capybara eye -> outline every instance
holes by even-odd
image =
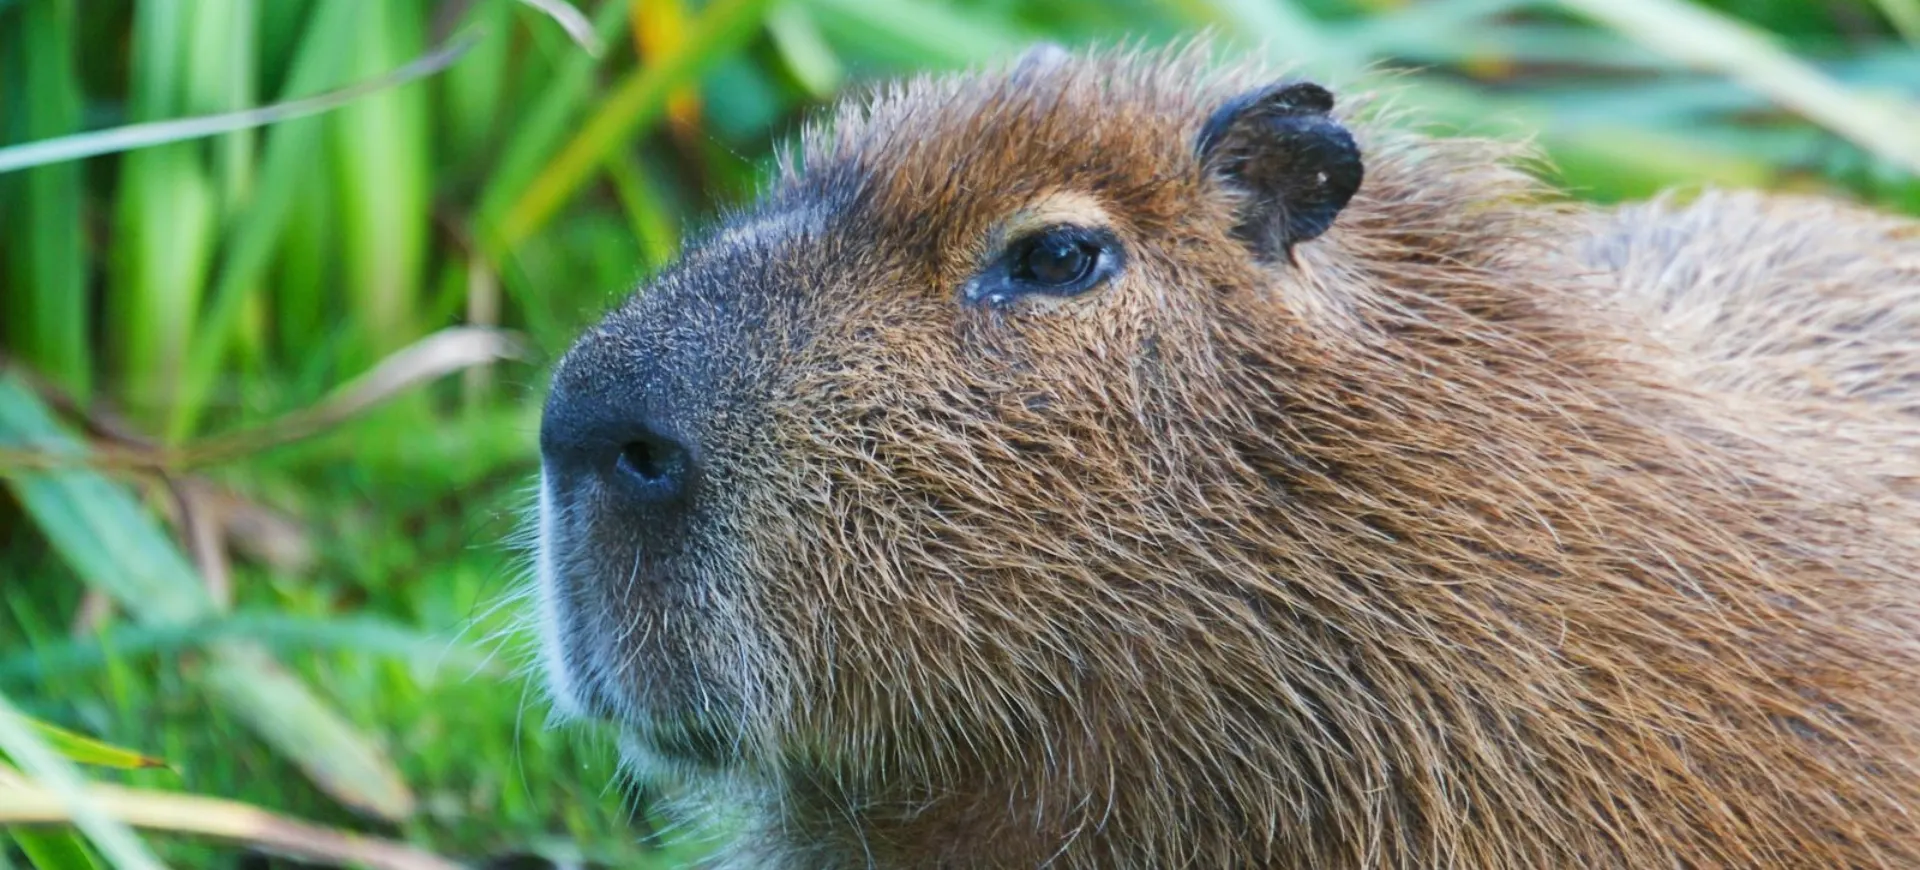
[[[1039,294],[1060,297],[1078,295],[1097,286],[1117,272],[1122,259],[1117,238],[1110,230],[1071,226],[1057,226],[1016,239],[996,261],[980,273],[963,291],[966,301],[1002,308],[1024,295]]]
[[[1091,272],[1099,255],[1099,248],[1089,241],[1070,238],[1061,233],[1045,233],[1028,241],[1014,271],[1013,278],[1054,287],[1077,284]]]

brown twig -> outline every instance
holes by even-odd
[[[401,843],[366,837],[293,819],[248,804],[201,796],[141,790],[107,785],[90,785],[85,791],[91,801],[108,815],[136,828],[185,834],[247,844],[301,860],[325,862],[339,866],[360,866],[381,870],[461,870],[462,865]],[[70,823],[73,815],[54,791],[16,780],[0,788],[0,825],[56,825]]]
[[[135,447],[151,449],[157,446],[157,442],[139,433],[135,427],[108,409],[87,406],[57,383],[0,352],[0,371],[10,372],[21,378],[51,409],[75,422],[91,435]]]
[[[162,473],[161,480],[172,498],[177,515],[179,535],[217,609],[224,612],[230,608],[233,596],[231,573],[227,556],[225,523],[217,511],[213,509],[207,487],[193,480],[186,480]]]
[[[0,369],[21,376],[51,407],[79,421],[81,426],[104,440],[84,451],[28,448],[0,448],[0,476],[71,467],[155,477],[169,491],[183,541],[205,580],[212,598],[224,607],[232,596],[225,541],[227,531],[200,490],[180,477],[189,469],[301,440],[339,425],[415,385],[452,373],[498,360],[525,358],[523,344],[511,333],[476,327],[457,327],[435,333],[385,358],[374,368],[317,405],[291,413],[258,427],[208,438],[179,447],[166,447],[141,435],[108,413],[86,408],[62,388],[9,359],[0,356]],[[84,597],[71,630],[77,635],[92,633],[111,612],[111,601],[92,589]]]
[[[513,333],[477,327],[454,327],[437,332],[393,354],[330,397],[313,406],[290,413],[260,426],[210,437],[176,447],[141,444],[101,444],[86,452],[12,448],[0,450],[0,474],[75,466],[149,473],[175,472],[222,461],[303,440],[340,425],[416,385],[479,364],[526,357],[524,345]]]

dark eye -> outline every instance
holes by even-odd
[[[1123,259],[1118,239],[1110,229],[1070,226],[1056,226],[1014,240],[997,259],[972,280],[963,291],[965,301],[1003,308],[1023,296],[1035,294],[1060,297],[1078,295],[1098,286],[1118,271]]]
[[[1099,248],[1090,241],[1071,239],[1060,233],[1045,233],[1029,241],[1015,266],[1012,278],[1050,286],[1070,285],[1084,279],[1093,268],[1099,255]]]

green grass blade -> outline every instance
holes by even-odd
[[[1505,65],[1509,70],[1530,65],[1553,67],[1571,65],[1609,71],[1643,71],[1669,75],[1684,71],[1684,66],[1673,59],[1621,38],[1616,34],[1587,27],[1558,25],[1482,25],[1449,32],[1443,40],[1422,33],[1384,34],[1379,42],[1369,42],[1369,51],[1378,56],[1389,56],[1399,63],[1457,65],[1468,68]],[[1606,82],[1605,86],[1617,86],[1618,82]]]
[[[192,622],[213,613],[213,604],[181,552],[122,487],[91,471],[72,467],[10,476],[6,479],[29,515],[80,577],[128,607],[141,622],[160,624]],[[14,375],[0,370],[0,444],[80,456],[85,452],[79,443],[66,434],[35,395]]]
[[[1874,0],[1888,20],[1907,42],[1920,47],[1920,0]]]
[[[541,92],[541,98],[513,126],[514,132],[491,171],[476,211],[480,227],[494,225],[561,143],[592,90],[596,59],[584,53],[574,52],[561,60],[558,69]],[[596,33],[605,39],[617,35],[626,28],[632,5],[620,0],[611,0],[601,5],[594,22]]]
[[[181,72],[185,67],[184,57],[189,8],[182,0],[147,0],[134,9],[132,43],[130,47],[133,77],[129,88],[132,113],[139,118],[157,118],[169,116],[177,111],[182,89]]]
[[[1586,198],[1603,202],[1618,202],[1648,197],[1675,186],[1748,188],[1763,187],[1774,180],[1776,172],[1766,161],[1738,154],[1686,137],[1621,127],[1594,127],[1556,141],[1552,154],[1559,182]]]
[[[1410,5],[1394,12],[1365,18],[1338,33],[1339,38],[1366,54],[1377,54],[1384,50],[1397,50],[1406,46],[1430,46],[1444,43],[1457,34],[1470,33],[1485,26],[1486,19],[1534,4],[1537,0],[1432,0],[1424,3]]]
[[[318,394],[331,379],[332,346],[341,337],[312,328],[337,311],[333,302],[338,281],[332,192],[323,186],[299,183],[298,174],[304,167],[294,160],[286,167],[294,175],[283,178],[270,171],[263,172],[262,194],[278,183],[294,190],[284,228],[279,233],[257,232],[261,244],[275,247],[268,267],[279,359],[285,361],[283,371],[299,398]],[[210,384],[218,373],[218,361],[194,361],[191,373]],[[331,147],[324,137],[317,137],[312,153],[316,164],[330,162]],[[221,309],[209,308],[209,323]],[[191,431],[198,428],[188,425],[176,431]],[[216,296],[216,307],[224,300]]]
[[[664,267],[679,250],[678,224],[664,206],[664,200],[641,164],[630,154],[623,154],[608,162],[609,175],[628,218],[629,226],[640,247],[646,270],[650,273]]]
[[[82,181],[78,166],[47,166],[22,175],[2,195],[0,224],[9,227],[5,277],[11,288],[0,305],[5,321],[0,337],[10,349],[73,394],[84,397],[90,393],[92,368],[87,289],[89,268],[83,244]],[[20,138],[30,140],[65,135],[80,126],[81,95],[75,67],[75,3],[71,0],[48,0],[31,4],[19,13],[19,26],[0,36],[0,84],[7,92],[0,101],[19,106],[16,126]]]
[[[415,336],[419,286],[423,278],[431,206],[428,185],[431,155],[427,136],[425,91],[418,83],[383,90],[347,107],[329,120],[334,145],[337,218],[340,224],[342,278],[355,327],[345,363],[352,366],[364,365],[401,346]],[[414,0],[385,0],[365,6],[357,17],[358,31],[350,58],[359,76],[375,74],[418,52],[424,38],[422,14]]]
[[[351,808],[391,822],[406,819],[416,811],[416,800],[384,751],[321,699],[303,681],[257,645],[225,641],[212,647],[212,657],[201,677],[202,683],[222,704],[244,718],[249,728],[277,751],[297,764],[316,785]]]
[[[456,61],[478,37],[469,34],[390,72],[349,87],[303,99],[235,112],[131,125],[0,148],[0,172],[204,138],[328,112],[432,74]]]
[[[859,47],[863,53],[879,53],[901,63],[924,68],[955,68],[1012,55],[1034,36],[1000,19],[978,15],[926,0],[894,0],[875,4],[861,0],[804,0],[816,24],[839,44]]]
[[[12,829],[6,833],[20,849],[27,859],[29,867],[35,870],[107,870],[107,865],[98,859],[82,838],[70,832],[18,829]],[[0,864],[0,867],[11,867],[11,864]]]
[[[213,616],[214,606],[196,572],[174,544],[125,490],[88,469],[72,467],[9,475],[7,481],[23,507],[60,554],[87,583],[107,593],[143,624],[192,623]],[[411,815],[415,801],[383,753],[256,646],[228,640],[213,647],[201,678],[210,695],[341,802],[390,820]],[[82,446],[58,426],[35,395],[13,374],[0,371],[0,444],[77,454]]]
[[[692,25],[685,41],[645,66],[629,74],[589,119],[578,133],[507,210],[498,227],[488,234],[495,252],[508,250],[538,230],[615,150],[660,116],[670,95],[743,45],[760,24],[771,0],[715,0]]]
[[[1562,4],[1652,48],[1694,66],[1726,74],[1888,160],[1897,162],[1914,171],[1920,171],[1920,105],[1894,98],[1876,99],[1857,94],[1781,48],[1771,36],[1706,8],[1677,0],[1561,0]]]
[[[797,3],[778,4],[768,13],[768,30],[789,71],[815,100],[828,100],[838,91],[845,77],[845,71],[832,46],[828,44],[806,9]]]
[[[183,104],[187,113],[196,115],[240,111],[256,102],[253,88],[256,78],[254,48],[254,29],[258,11],[257,0],[197,0],[192,9]],[[221,214],[230,214],[246,195],[251,178],[254,131],[250,127],[222,134],[216,143],[213,153]]]
[[[1342,58],[1346,47],[1324,40],[1318,23],[1293,0],[1164,0],[1166,6],[1192,23],[1215,28],[1232,38],[1263,47],[1270,53],[1298,60],[1317,58],[1331,59]]]
[[[79,764],[126,770],[168,767],[166,763],[156,758],[106,743],[38,720],[28,719],[27,723],[50,749],[69,760]]]
[[[198,339],[189,351],[166,431],[169,442],[189,438],[203,416],[246,303],[261,286],[277,246],[302,243],[300,239],[288,239],[285,232],[300,195],[316,196],[312,168],[323,147],[324,121],[311,117],[288,120],[274,127],[269,134],[254,197],[232,227],[208,306],[199,324]],[[289,96],[316,92],[348,76],[343,58],[355,37],[356,5],[348,3],[327,3],[317,10],[300,44],[285,89]],[[294,321],[298,326],[287,334],[301,337],[317,320],[309,314]],[[291,300],[296,294],[282,293],[282,302]],[[445,51],[435,55],[451,59]]]
[[[443,118],[444,140],[440,150],[442,166],[459,167],[458,176],[472,175],[472,163],[495,146],[493,140],[513,102],[507,90],[508,73],[517,58],[513,27],[513,5],[501,2],[477,3],[467,10],[462,26],[486,33],[460,63],[447,70],[440,80],[441,89],[437,113]],[[443,169],[441,177],[457,174]]]
[[[1494,96],[1433,77],[1401,77],[1381,83],[1394,103],[1418,107],[1423,121],[1446,126],[1462,134],[1503,138],[1537,136],[1551,159],[1560,164],[1562,179],[1590,197],[1613,202],[1627,194],[1675,184],[1753,185],[1773,178],[1770,166],[1752,156],[1700,144],[1687,131],[1642,127],[1624,130],[1595,122],[1569,123],[1557,116],[1552,106],[1526,96]]]
[[[0,660],[0,681],[46,681],[72,679],[116,661],[131,660],[141,656],[201,650],[219,641],[244,640],[275,651],[307,653],[330,651],[395,658],[421,666],[443,667],[466,674],[485,670],[485,656],[478,650],[448,638],[432,636],[407,626],[371,617],[317,619],[263,612],[228,615],[183,625],[113,627],[110,638],[94,637],[39,644],[29,650]]]
[[[194,331],[194,315],[200,304],[216,234],[215,190],[197,154],[191,147],[173,145],[137,152],[123,163],[122,196],[119,203],[119,256],[108,330],[123,378],[122,400],[136,416],[148,420],[174,401],[184,356]]]
[[[520,0],[518,1],[550,18],[564,30],[570,38],[590,56],[597,58],[604,53],[605,47],[589,20],[575,7],[563,0]]]
[[[1638,84],[1582,84],[1532,87],[1522,92],[1525,98],[1548,107],[1555,123],[1571,127],[1600,125],[1627,126],[1636,128],[1683,130],[1697,127],[1706,118],[1764,111],[1772,106],[1766,97],[1719,76],[1669,74]],[[1880,87],[1904,81],[1920,81],[1920,52],[1898,48],[1868,52],[1824,67],[1827,74],[1855,88]]]
[[[159,144],[130,153],[119,165],[120,178],[115,203],[115,240],[104,332],[120,382],[118,399],[136,419],[147,423],[171,402],[214,246],[217,221],[216,194],[199,149],[179,144]],[[135,6],[129,89],[131,116],[135,121],[156,121],[181,114],[190,34],[191,5],[174,0],[157,0]],[[33,143],[0,153],[0,173],[12,165],[71,159],[89,144],[112,140],[124,127]],[[130,129],[147,129],[137,122]]]
[[[97,809],[84,795],[85,781],[77,769],[41,739],[26,717],[22,716],[4,694],[0,694],[0,750],[24,773],[59,796],[72,812],[76,825],[119,870],[161,870],[164,866],[129,828]]]

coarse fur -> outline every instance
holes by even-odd
[[[1195,137],[1216,106],[1279,78],[1259,68],[1216,69],[1197,51],[1034,56],[1014,70],[910,81],[838,110],[755,207],[732,218],[582,339],[557,369],[548,422],[626,411],[690,445],[701,474],[684,508],[641,516],[602,478],[549,466],[542,485],[540,564],[553,681],[569,707],[624,724],[640,774],[678,782],[688,813],[738,806],[749,818],[724,867],[1920,868],[1920,226],[1834,202],[1719,193],[1603,211],[1571,205],[1534,179],[1510,146],[1426,137],[1341,106],[1366,163],[1365,183],[1324,234],[1265,259],[1233,233],[1247,198],[1195,156]],[[1126,249],[1125,269],[1098,291],[1001,310],[962,305],[958,289],[1023,227],[1061,221],[1110,227]]]

